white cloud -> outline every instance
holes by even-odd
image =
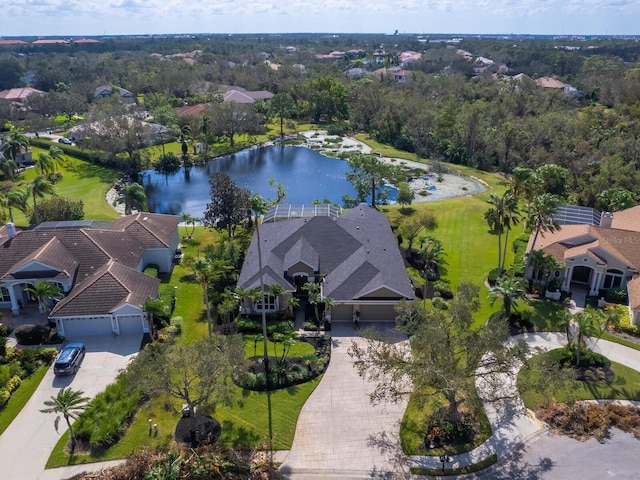
[[[505,32],[526,33],[635,33],[640,20],[640,1],[636,0],[347,0],[247,0],[14,0],[4,8],[3,35],[100,34],[104,31],[114,33],[210,32],[215,33],[290,32],[319,31],[388,32],[398,29],[402,32],[452,32],[475,33]]]

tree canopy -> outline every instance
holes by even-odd
[[[212,175],[210,179],[210,194],[211,202],[208,204],[202,220],[205,226],[227,231],[230,238],[236,226],[248,218],[251,207],[251,194],[249,190],[239,188],[231,178],[225,173],[217,172]]]

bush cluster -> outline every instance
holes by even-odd
[[[605,300],[610,303],[620,304],[624,304],[626,305],[628,301],[627,296],[627,292],[625,288],[617,287],[616,288],[612,288],[606,291],[605,296]]]
[[[274,315],[269,315],[267,319],[267,332],[269,336],[273,335],[275,333],[287,334],[295,330],[295,325],[293,321],[289,320],[278,320]],[[260,318],[252,317],[238,317],[236,321],[237,328],[239,333],[252,334],[262,334],[262,322]]]
[[[75,425],[75,429],[78,440],[86,442],[93,448],[105,448],[117,442],[127,429],[141,402],[142,396],[139,392],[128,392],[122,382],[115,382],[107,387],[105,391],[97,395],[91,402],[89,407],[79,417]]]
[[[439,281],[434,283],[433,288],[434,286],[434,292],[438,294],[438,295],[446,300],[450,300],[454,297],[454,293],[449,284],[443,281]]]
[[[15,335],[19,344],[24,345],[39,345],[47,342],[50,336],[51,330],[49,326],[43,325],[25,324],[18,326],[15,330]]]

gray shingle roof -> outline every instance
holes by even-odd
[[[262,224],[260,230],[265,278],[275,276],[280,284],[286,283],[293,287],[283,276],[287,267],[301,261],[309,264],[317,253],[317,273],[325,276],[324,295],[337,300],[355,300],[378,290],[397,292],[392,298],[414,298],[414,293],[393,233],[385,216],[376,210],[363,204],[344,213],[336,221],[326,217],[302,218]],[[254,288],[258,279],[257,237],[254,233],[237,285],[243,288]]]

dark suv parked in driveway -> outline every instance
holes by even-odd
[[[61,350],[54,364],[54,375],[72,375],[76,373],[85,355],[86,349],[84,344],[80,343],[70,343]]]

